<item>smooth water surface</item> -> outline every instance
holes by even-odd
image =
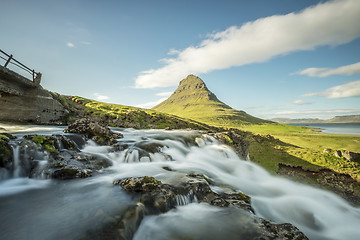
[[[302,126],[309,127],[320,128],[320,131],[324,133],[346,134],[349,134],[360,135],[360,123],[330,123],[322,124],[312,123],[310,124],[291,124],[289,125],[298,126]]]

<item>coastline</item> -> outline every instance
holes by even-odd
[[[292,123],[288,125],[297,126],[313,128],[311,129],[315,132],[317,132],[335,134],[358,135],[360,135],[360,123]]]

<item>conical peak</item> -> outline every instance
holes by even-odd
[[[179,92],[186,90],[188,90],[203,89],[208,91],[208,90],[205,83],[200,78],[196,76],[191,74],[192,75],[188,75],[185,79],[181,80],[177,89],[174,93]]]

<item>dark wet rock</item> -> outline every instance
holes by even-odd
[[[293,225],[289,223],[275,224],[268,221],[264,219],[262,219],[261,218],[259,226],[261,230],[262,229],[264,236],[257,238],[254,239],[258,240],[259,239],[270,240],[308,240],[308,238],[297,228]]]
[[[145,216],[145,208],[142,203],[138,203],[130,206],[124,211],[120,210],[112,213],[112,217],[110,213],[105,223],[101,227],[93,228],[89,230],[82,236],[75,239],[80,240],[129,240],[133,239],[134,234],[140,225]],[[94,216],[98,219],[102,214],[97,214]]]
[[[161,150],[164,146],[163,144],[151,141],[142,141],[140,142],[135,144],[134,146],[142,149],[149,153],[154,153],[161,152]]]
[[[69,136],[59,135],[52,135],[57,139],[58,143],[58,148],[59,150],[64,149],[70,150],[79,151],[79,147],[77,145]]]
[[[111,145],[117,143],[116,139],[124,137],[121,135],[123,134],[113,132],[106,126],[102,125],[98,122],[96,122],[92,120],[84,118],[77,120],[72,124],[69,125],[64,131],[64,132],[69,133],[73,133],[84,134],[90,139],[101,145]]]
[[[216,193],[212,191],[205,178],[201,175],[188,175],[178,180],[176,184],[165,184],[160,181],[148,176],[129,178],[114,181],[114,185],[119,185],[126,191],[133,195],[139,205],[130,208],[124,218],[119,222],[114,225],[113,231],[119,233],[118,239],[132,239],[134,233],[138,227],[144,215],[165,213],[173,209],[177,206],[187,204],[191,202],[200,202],[227,209],[233,208],[238,213],[245,222],[251,222],[251,224],[247,224],[244,232],[246,239],[309,239],[293,225],[287,223],[283,224],[275,224],[263,219],[256,217],[250,204],[250,198],[244,194],[240,193]],[[254,235],[250,238],[246,235],[250,232]],[[240,234],[237,239],[243,239]]]
[[[65,135],[60,135],[70,141],[75,145],[75,149],[82,149],[86,144],[87,140],[88,140],[86,136],[79,134],[69,134],[69,133]],[[66,148],[66,144],[63,144],[64,148]]]
[[[152,239],[163,240],[174,239],[181,240],[179,239],[215,240],[219,239],[234,240],[289,240],[300,239],[304,240],[308,238],[295,227],[290,224],[273,224],[263,219],[257,217],[248,212],[238,208],[222,207],[224,208],[212,207],[207,204],[200,204],[194,206],[175,209],[170,212],[152,218],[153,224],[146,222],[140,226],[136,234],[136,239]],[[193,211],[194,216],[190,217],[189,210]],[[201,214],[201,217],[196,214]]]
[[[46,170],[44,172],[48,175],[53,178],[59,179],[63,179],[84,178],[89,177],[96,173],[100,170],[108,167],[112,165],[111,161],[105,158],[80,152],[67,150],[63,150],[57,155],[49,158]]]
[[[120,152],[125,150],[129,148],[130,144],[129,143],[119,142],[117,143],[113,145],[112,144],[112,149],[109,151],[114,152]]]
[[[3,160],[1,164],[7,164],[6,166],[7,174],[11,176],[15,174],[18,177],[29,177],[33,178],[42,177],[48,177],[58,179],[63,179],[82,178],[89,177],[101,170],[112,165],[112,162],[108,159],[97,155],[84,153],[79,150],[77,146],[68,136],[64,135],[43,136],[39,135],[26,135],[23,139],[19,139],[12,143],[18,159],[18,162],[16,166],[13,162],[13,151],[11,147],[11,161],[5,162]],[[39,159],[45,159],[40,162]]]
[[[9,146],[11,150],[11,160],[6,162],[7,164],[3,170],[5,169],[7,177],[36,177],[38,176],[36,172],[41,161],[37,160],[46,158],[46,153],[39,151],[39,147],[36,143],[26,139],[21,140],[16,140],[9,142]],[[16,161],[13,160],[16,159]]]
[[[11,164],[12,164],[13,158],[13,152],[11,147],[9,143],[10,139],[14,139],[15,137],[10,134],[4,133],[0,133],[0,168],[2,168],[9,169]],[[1,175],[0,177],[1,179]]]
[[[83,178],[90,177],[92,172],[91,170],[87,169],[82,169],[66,168],[62,168],[54,171],[51,178],[64,180],[78,178]]]
[[[353,179],[350,175],[342,173],[338,173],[326,168],[315,171],[306,169],[302,167],[298,166],[292,166],[280,163],[278,167],[277,173],[280,175],[289,176],[301,182],[308,183],[330,190],[338,194],[347,200],[354,204],[360,204],[360,183]],[[311,182],[308,181],[311,180]]]
[[[240,193],[227,194],[223,193],[219,194],[215,193],[211,190],[209,185],[202,175],[188,175],[180,180],[174,185],[164,184],[152,177],[129,178],[120,180],[115,180],[114,184],[119,185],[125,190],[131,193],[140,193],[141,196],[139,201],[145,205],[148,211],[152,214],[169,211],[171,209],[179,205],[179,196],[186,196],[191,199],[201,202],[205,202],[215,206],[232,206],[241,207],[245,210],[253,212],[250,203],[250,198],[244,194]]]
[[[245,138],[247,133],[240,130],[234,129],[232,129],[226,132],[211,134],[211,135],[225,144],[226,144],[233,147],[234,149],[242,159],[246,159],[248,155],[248,149],[250,144]]]

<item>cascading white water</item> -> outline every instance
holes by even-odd
[[[126,129],[121,131],[125,137],[118,142],[130,146],[122,151],[113,151],[109,146],[98,146],[90,141],[81,151],[91,153],[109,159],[113,162],[113,166],[105,170],[98,176],[82,180],[71,180],[66,183],[67,187],[62,189],[61,196],[57,195],[57,188],[49,189],[53,185],[49,184],[48,191],[56,194],[48,194],[46,200],[48,205],[57,206],[59,201],[64,202],[69,206],[59,206],[64,209],[68,208],[72,210],[67,213],[72,216],[80,216],[89,214],[83,212],[86,207],[79,208],[71,206],[72,202],[60,199],[73,198],[74,192],[81,191],[94,191],[89,195],[99,195],[103,192],[111,195],[118,194],[122,196],[123,192],[109,193],[114,179],[143,176],[152,176],[164,182],[176,181],[177,177],[185,173],[202,174],[212,181],[212,189],[217,192],[226,191],[241,191],[251,197],[252,205],[257,215],[278,223],[289,222],[301,229],[311,240],[322,239],[336,240],[343,239],[356,240],[360,234],[360,209],[353,207],[336,195],[329,192],[293,182],[286,179],[272,176],[263,169],[250,161],[241,160],[231,148],[206,135],[193,141],[189,140],[199,136],[199,132],[182,131],[138,130]],[[177,199],[180,206],[175,212],[171,211],[158,216],[148,217],[140,227],[135,239],[143,239],[141,233],[155,231],[159,226],[158,222],[169,222],[168,226],[170,230],[178,218],[182,220],[176,225],[177,231],[190,229],[195,236],[200,236],[204,230],[198,225],[185,224],[186,219],[194,219],[213,226],[221,226],[229,230],[229,236],[223,235],[224,239],[237,239],[232,237],[231,228],[235,228],[239,220],[237,213],[197,203],[196,199],[189,192],[188,196],[179,195]],[[54,222],[42,220],[44,229],[53,229],[60,221],[70,221],[74,232],[77,225],[82,222],[78,219],[73,221],[67,220],[67,216],[57,215],[59,219]],[[17,208],[16,201],[11,199],[1,203],[0,198],[0,221],[9,224],[10,218],[4,219],[6,209]],[[162,147],[156,152],[148,152],[144,155],[141,149],[141,142],[154,143]],[[25,214],[22,218],[22,226],[31,225],[33,231],[41,232],[41,227],[36,228],[34,224],[30,224],[33,220],[31,214]],[[40,202],[42,191],[35,194],[27,194],[27,202]],[[47,237],[54,239],[61,239],[56,231],[49,231]],[[88,198],[84,203],[92,209],[98,204]],[[109,207],[105,199],[101,198],[105,205]],[[0,192],[4,189],[0,181]],[[53,214],[54,210],[43,210]],[[5,229],[0,227],[0,231],[9,231]],[[63,236],[72,236],[69,232]],[[97,197],[94,201],[100,201]],[[37,209],[42,209],[39,205]]]
[[[13,174],[15,178],[21,176],[21,171],[22,169],[20,163],[20,146],[18,145],[14,145],[16,146],[12,146],[13,150],[13,164],[14,172]]]
[[[171,156],[172,162],[153,154],[149,154],[152,162],[132,164],[124,164],[125,160],[123,156],[108,156],[113,159],[116,178],[150,175],[160,179],[167,179],[169,174],[164,168],[165,166],[176,172],[203,174],[214,182],[218,187],[213,187],[218,191],[226,191],[229,186],[234,190],[243,192],[251,197],[253,206],[257,215],[279,223],[291,222],[312,239],[358,239],[360,232],[357,226],[360,226],[360,209],[351,206],[345,200],[330,192],[294,182],[287,179],[273,176],[254,163],[240,159],[234,151],[227,146],[208,136],[196,139],[197,146],[188,146],[182,142],[166,139],[162,141],[165,146],[159,154]],[[223,190],[221,186],[227,186]]]
[[[187,205],[191,203],[197,203],[198,201],[197,197],[196,196],[193,191],[194,190],[190,190],[189,193],[188,193],[185,195],[180,194],[175,196],[175,200],[176,200],[178,206],[182,206]]]

